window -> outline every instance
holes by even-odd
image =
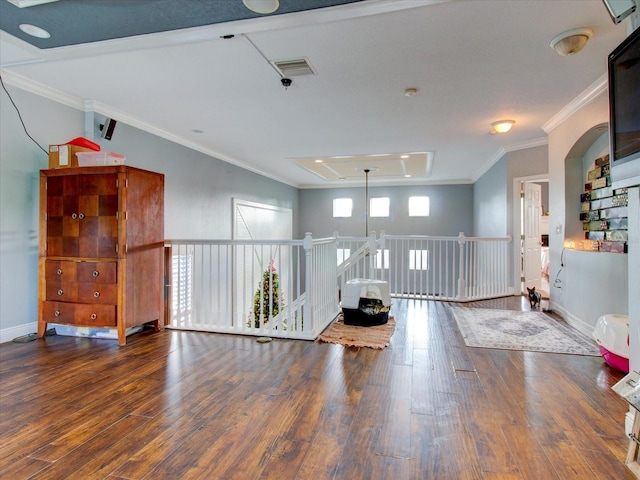
[[[409,250],[409,270],[428,270],[428,250]]]
[[[389,217],[389,213],[390,199],[387,197],[380,197],[376,198],[370,198],[370,217]]]
[[[409,216],[429,216],[430,206],[429,197],[425,196],[413,196],[409,198]]]
[[[333,200],[333,217],[352,217],[353,202],[351,198],[337,198]]]
[[[389,249],[384,250],[378,250],[375,257],[374,262],[374,268],[379,269],[389,269]]]
[[[350,257],[350,249],[344,249],[338,248],[337,251],[337,264],[339,265],[344,262],[344,261]]]

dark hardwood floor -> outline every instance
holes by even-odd
[[[0,478],[5,479],[295,479],[581,479],[634,479],[624,464],[627,443],[623,427],[627,405],[609,388],[623,375],[608,368],[601,358],[472,348],[466,347],[446,303],[394,299],[392,310],[398,325],[388,349],[349,349],[338,345],[278,340],[263,345],[248,337],[173,331],[147,331],[131,336],[124,348],[115,341],[56,336],[26,344],[10,343],[0,345]],[[528,309],[519,296],[469,305],[489,308]]]

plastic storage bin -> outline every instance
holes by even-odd
[[[120,165],[124,164],[125,156],[114,152],[90,151],[92,152],[77,152],[78,162],[78,167],[95,166],[116,165]]]
[[[612,368],[627,373],[629,372],[629,356],[630,352],[629,341],[629,320],[627,315],[607,314],[598,318],[593,334],[594,338],[604,359]]]

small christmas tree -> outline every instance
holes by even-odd
[[[267,323],[270,317],[276,316],[279,312],[280,306],[280,293],[279,278],[272,259],[270,263],[264,272],[262,278],[254,295],[253,324],[253,328],[260,328],[260,318],[263,317],[263,324]],[[248,320],[248,326],[251,326],[251,320]]]

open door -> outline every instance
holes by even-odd
[[[542,274],[540,221],[541,211],[541,185],[529,182],[523,182],[523,228],[522,247],[523,257],[522,272],[523,284],[522,291],[526,292],[525,287],[535,287],[537,291],[541,291],[541,284]]]

